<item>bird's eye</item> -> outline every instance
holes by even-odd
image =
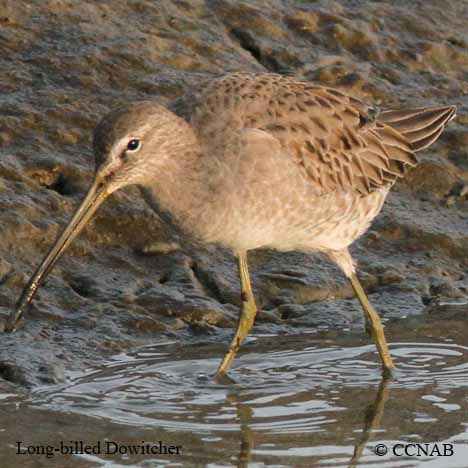
[[[139,150],[141,146],[141,143],[139,139],[130,139],[127,145],[127,151],[130,152],[135,152]]]

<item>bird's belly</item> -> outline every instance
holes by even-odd
[[[176,208],[167,207],[158,202],[157,191],[142,188],[142,193],[151,206],[162,216],[165,221],[177,228],[190,239],[204,243],[216,243],[235,251],[242,251],[265,247],[281,250],[315,250],[324,251],[345,249],[364,232],[380,210],[388,192],[388,188],[383,188],[365,196],[352,192],[339,191],[327,193],[319,193],[299,172],[287,171],[287,166],[283,173],[288,176],[288,180],[256,177],[244,178],[232,181],[232,186],[225,185],[208,198],[200,200],[193,196],[193,202],[188,209],[179,212]]]
[[[205,242],[219,243],[234,250],[248,250],[265,247],[281,250],[317,250],[322,251],[343,249],[347,247],[365,232],[381,208],[388,190],[381,190],[364,197],[349,193],[334,193],[312,196],[306,200],[298,200],[282,203],[269,202],[263,198],[257,201],[249,200],[230,207],[217,223],[213,218],[205,230],[201,222],[195,230],[195,234]]]

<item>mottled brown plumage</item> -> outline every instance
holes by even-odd
[[[67,227],[28,283],[10,319],[10,329],[14,328],[25,306],[30,302],[39,286],[63,251],[109,194],[127,185],[136,184],[149,204],[183,232],[203,243],[217,243],[229,248],[238,256],[242,296],[242,307],[236,334],[218,372],[226,372],[255,318],[256,308],[248,274],[247,251],[262,247],[284,250],[322,251],[340,266],[350,281],[363,307],[369,329],[376,343],[385,371],[389,372],[393,367],[379,318],[368,301],[356,275],[347,247],[363,233],[380,210],[387,194],[394,182],[416,163],[415,153],[434,142],[455,113],[454,106],[383,112],[337,90],[273,74],[241,74],[229,75],[211,82],[198,93],[187,96],[173,105],[172,112],[152,102],[133,103],[112,112],[103,119],[96,129],[94,137],[96,164],[95,179],[86,197]]]
[[[339,189],[352,190],[364,195],[382,187],[389,186],[405,174],[408,168],[417,163],[414,153],[429,146],[441,133],[445,125],[455,115],[455,106],[416,109],[401,111],[386,111],[375,117],[373,108],[360,101],[337,90],[273,74],[254,75],[238,73],[214,81],[201,92],[197,99],[193,100],[185,107],[185,115],[196,130],[201,140],[207,141],[210,145],[223,144],[217,139],[224,139],[226,134],[246,128],[255,128],[266,132],[278,140],[283,148],[305,169],[314,185],[326,192]]]

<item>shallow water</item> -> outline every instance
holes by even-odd
[[[213,375],[225,346],[206,342],[167,342],[118,355],[109,361],[85,372],[69,374],[66,384],[38,388],[25,398],[4,394],[0,430],[2,459],[10,466],[46,466],[120,467],[199,466],[220,467],[305,466],[346,467],[350,466],[383,467],[468,467],[468,347],[460,344],[466,334],[458,321],[438,319],[413,319],[387,324],[387,333],[399,372],[395,381],[381,381],[376,352],[363,335],[355,332],[340,333],[328,331],[309,334],[280,336],[254,336],[246,343],[231,373],[233,382],[215,382],[208,376]],[[76,455],[15,454],[16,442],[22,440],[24,446],[41,444],[59,447],[61,442],[80,441],[99,448],[100,453]],[[180,446],[178,454],[106,454],[107,442],[111,452],[118,446],[140,445],[146,443]],[[401,444],[427,444],[432,455],[405,456]],[[378,457],[374,452],[377,444],[385,444],[390,452]],[[453,456],[438,456],[445,444],[453,445]],[[417,448],[409,446],[412,455]]]

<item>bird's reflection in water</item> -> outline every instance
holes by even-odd
[[[364,411],[364,422],[361,436],[355,445],[352,457],[350,461],[349,468],[353,468],[357,467],[365,447],[371,438],[373,431],[379,427],[384,413],[384,409],[389,395],[389,384],[391,378],[383,376],[378,387],[374,401],[370,402]],[[251,428],[251,424],[253,417],[253,410],[248,404],[242,402],[238,393],[232,392],[227,395],[226,400],[228,403],[236,407],[237,418],[240,425],[240,450],[237,465],[238,468],[247,468],[251,459],[252,451],[254,447],[255,433]]]
[[[251,457],[251,454],[254,443],[254,436],[249,424],[252,418],[252,409],[248,406],[244,404],[239,404],[237,407],[237,415],[240,421],[240,439],[241,437],[240,451],[238,461],[238,468],[247,468]]]
[[[371,438],[372,431],[379,427],[384,411],[385,405],[389,395],[389,383],[390,379],[387,377],[383,377],[379,385],[375,400],[366,408],[364,418],[364,425],[360,439],[355,445],[353,454],[349,468],[355,468],[358,464],[364,448]]]
[[[254,443],[254,432],[251,428],[251,424],[253,412],[252,408],[248,404],[241,402],[238,393],[231,393],[227,395],[226,400],[231,405],[236,407],[237,418],[240,424],[240,449],[237,466],[239,468],[247,468],[249,464]]]

